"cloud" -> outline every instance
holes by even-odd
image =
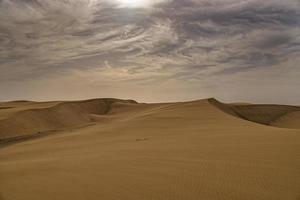
[[[289,0],[285,1],[273,0],[260,1],[255,0],[170,0],[146,1],[142,4],[135,5],[118,1],[94,0],[0,0],[0,83],[9,88],[9,84],[25,87],[32,87],[33,82],[41,84],[53,81],[72,84],[64,79],[86,82],[86,87],[95,88],[103,85],[126,85],[131,88],[136,84],[140,84],[151,90],[158,91],[154,99],[161,100],[160,95],[164,96],[159,88],[163,83],[167,87],[172,88],[170,82],[174,85],[181,85],[175,93],[179,94],[183,88],[190,93],[180,95],[184,99],[202,97],[212,94],[218,97],[218,91],[215,86],[215,76],[220,80],[230,77],[234,79],[241,74],[249,75],[260,70],[265,70],[272,72],[280,66],[294,71],[286,79],[297,83],[298,78],[294,75],[300,71],[295,60],[299,57],[300,47],[300,4],[298,0]],[[1,95],[0,99],[21,98],[17,89],[15,93]],[[33,98],[43,97],[43,93],[35,93],[30,89]],[[255,84],[256,77],[251,75],[253,84]],[[241,80],[239,84],[241,89],[245,83]],[[140,86],[135,92],[142,92]],[[235,86],[237,93],[242,90]],[[294,97],[300,101],[300,96]],[[271,82],[276,85],[276,81]]]

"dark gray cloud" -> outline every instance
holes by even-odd
[[[280,90],[286,90],[286,86],[282,88],[282,81],[286,80],[285,84],[293,88],[295,84],[300,84],[297,77],[300,72],[298,58],[300,54],[300,4],[298,0],[289,0],[285,1],[273,0],[260,1],[254,0],[122,0],[0,0],[0,99],[29,98],[42,99],[51,98],[43,92],[51,85],[60,85],[73,93],[65,94],[53,91],[52,98],[85,98],[100,96],[134,97],[146,101],[174,100],[178,99],[204,98],[208,96],[216,96],[228,100],[238,100],[235,94],[226,95],[221,92],[219,82],[225,88],[232,86],[238,95],[251,82],[254,89],[258,82],[266,73],[274,76],[269,83]],[[259,92],[257,96],[246,97],[241,94],[241,99],[260,100],[263,92]],[[283,96],[275,97],[273,93],[270,98],[278,98],[278,101],[286,101]],[[75,93],[77,87],[87,91],[80,94]],[[287,74],[284,79],[277,77],[282,74],[283,68]],[[152,94],[138,96],[146,89]],[[241,77],[252,77],[246,83]],[[294,94],[296,100],[300,102],[300,95]],[[171,91],[170,98],[164,92]],[[27,91],[25,96],[20,90]],[[98,89],[105,86],[102,92]],[[224,81],[229,79],[237,82]]]

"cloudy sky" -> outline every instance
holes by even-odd
[[[99,97],[108,97],[127,98],[145,102],[178,101],[215,97],[225,101],[242,101],[266,103],[300,104],[300,0],[149,0],[0,0],[0,101],[20,99],[38,100],[75,99],[83,99]]]

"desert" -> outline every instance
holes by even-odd
[[[300,173],[299,166],[300,140],[299,136],[300,120],[299,116],[300,108],[296,106],[241,104],[225,104],[215,99],[206,99],[189,102],[146,104],[130,100],[108,99],[94,99],[82,101],[31,102],[25,101],[1,103],[0,116],[0,135],[1,139],[0,158],[0,188],[1,200],[60,200],[70,199],[74,200],[119,199],[204,199],[289,199],[299,199]]]
[[[0,200],[300,200],[300,0],[0,0]]]

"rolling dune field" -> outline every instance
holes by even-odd
[[[149,104],[138,103],[132,100],[106,99],[95,99],[83,101],[32,102],[26,101],[6,102],[0,103],[0,200],[169,200],[300,200],[300,107],[279,105],[231,104],[225,104],[214,99],[210,99],[188,102]]]

